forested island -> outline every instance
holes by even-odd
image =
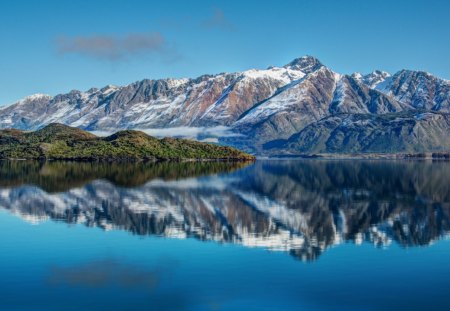
[[[52,123],[36,131],[30,132],[13,129],[0,130],[0,159],[31,159],[54,160],[85,161],[208,161],[254,161],[255,157],[234,148],[184,139],[172,138],[159,139],[148,135],[144,132],[132,130],[123,130],[106,137],[100,137],[80,129],[56,123]]]

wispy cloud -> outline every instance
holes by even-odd
[[[229,127],[223,126],[215,126],[213,127],[180,127],[157,129],[141,129],[149,135],[157,137],[178,137],[194,139],[201,140],[226,137],[235,137],[241,135],[233,132]]]
[[[139,130],[144,132],[149,135],[160,138],[165,137],[175,137],[191,139],[210,142],[217,142],[219,138],[236,137],[242,136],[242,134],[237,133],[233,132],[231,128],[224,126],[216,126],[212,127],[184,127],[162,128],[144,129],[138,128],[134,128],[134,130]],[[111,131],[92,131],[93,134],[100,136],[108,136],[114,133],[115,129]]]
[[[224,29],[230,31],[235,31],[236,27],[231,23],[225,15],[223,10],[216,7],[213,11],[213,15],[204,21],[203,20],[202,26],[205,28],[210,29],[219,28]]]
[[[122,37],[109,35],[79,36],[72,37],[66,36],[61,36],[56,39],[56,46],[57,50],[61,55],[74,54],[85,56],[98,59],[114,61],[127,59],[134,56],[153,54],[157,55],[165,60],[170,62],[178,58],[178,54],[172,45],[168,44],[164,36],[158,32],[151,32],[147,33],[130,33]]]

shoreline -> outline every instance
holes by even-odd
[[[54,162],[81,162],[92,163],[96,162],[101,163],[134,163],[143,162],[147,163],[170,162],[176,163],[185,162],[228,162],[232,163],[241,162],[255,162],[257,158],[191,158],[50,158],[41,157],[37,158],[0,158],[0,161],[31,161]]]
[[[427,152],[423,153],[325,153],[309,154],[287,155],[276,155],[265,157],[256,157],[259,159],[318,159],[341,160],[410,160],[429,160],[450,161],[450,152]]]
[[[450,161],[450,154],[441,155],[415,154],[307,154],[301,155],[288,155],[266,156],[254,156],[254,158],[47,158],[43,157],[35,158],[0,158],[0,161],[29,161],[52,162],[68,162],[91,163],[185,163],[189,162],[196,163],[214,162],[227,163],[250,163],[258,161],[271,160],[392,160],[390,161],[405,160],[434,161]]]

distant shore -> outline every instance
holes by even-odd
[[[4,158],[0,157],[0,161],[33,161],[66,162],[126,162],[132,162],[130,163],[139,162],[144,162],[148,163],[169,162],[179,163],[184,162],[220,162],[224,163],[228,162],[232,163],[243,162],[252,162],[256,161],[256,158],[119,158],[62,158],[47,158],[43,157],[37,158]]]
[[[286,159],[290,158],[313,159],[376,159],[399,160],[441,160],[450,161],[450,152],[425,152],[423,153],[327,153],[309,154],[287,155],[273,155],[266,158],[273,159]]]

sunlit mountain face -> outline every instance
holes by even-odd
[[[221,243],[234,243],[249,247],[259,247],[274,251],[282,251],[304,261],[315,260],[329,248],[344,243],[371,243],[378,247],[389,247],[393,242],[405,247],[425,246],[450,235],[450,162],[415,162],[280,160],[274,161],[258,161],[252,164],[208,163],[138,163],[110,164],[7,161],[0,161],[0,206],[30,222],[38,224],[50,220],[103,228],[107,230],[125,230],[137,235],[153,235],[176,238],[193,238]]]
[[[366,75],[355,73],[351,75],[338,73],[312,56],[302,56],[280,67],[272,66],[266,69],[253,69],[240,72],[203,75],[197,78],[152,80],[146,79],[124,86],[107,86],[101,89],[92,88],[87,91],[74,90],[68,93],[54,96],[34,94],[6,107],[0,107],[0,129],[14,128],[25,130],[36,130],[55,122],[106,135],[124,129],[140,129],[153,136],[176,136],[216,142],[224,145],[237,147],[253,154],[269,156],[311,154],[320,153],[393,153],[448,152],[450,144],[450,81],[420,71],[402,70],[393,74],[378,70]]]

